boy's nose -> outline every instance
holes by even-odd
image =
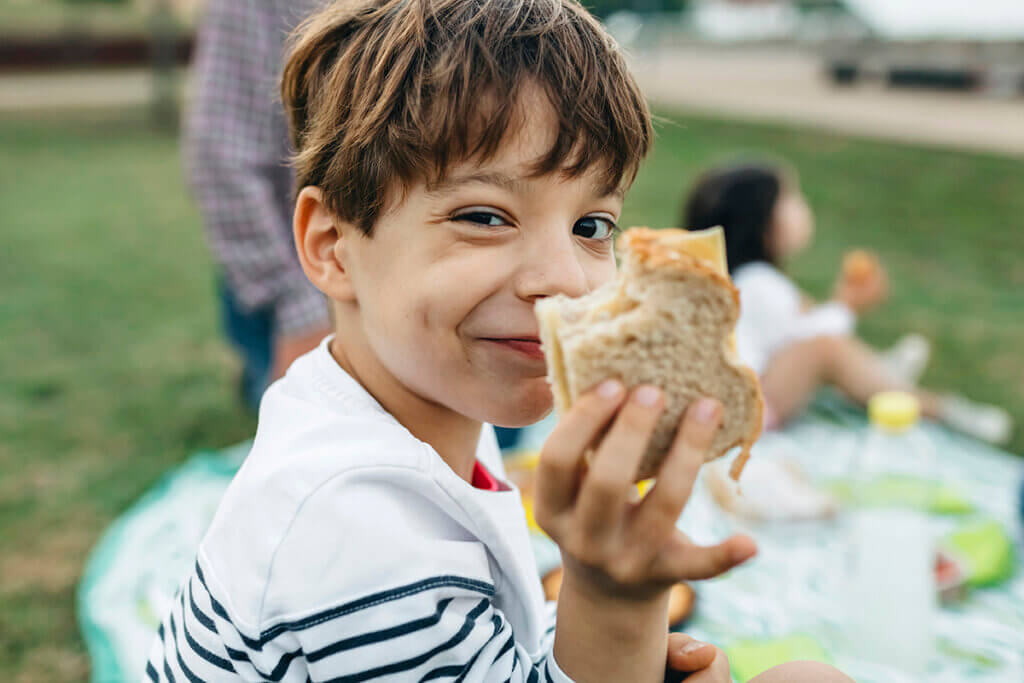
[[[538,241],[529,249],[517,280],[517,293],[520,298],[530,301],[559,294],[575,297],[580,296],[588,292],[590,288],[587,276],[579,258],[578,249],[570,235],[568,239]]]

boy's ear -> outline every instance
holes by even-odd
[[[298,193],[293,220],[293,234],[301,266],[312,284],[334,301],[351,301],[355,299],[350,276],[346,268],[345,239],[352,239],[356,227],[342,222],[330,212],[324,203],[320,187],[306,186]]]

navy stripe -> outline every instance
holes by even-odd
[[[224,620],[231,622],[230,618],[226,611],[218,601],[216,600],[205,581],[204,575],[197,559],[195,567],[196,575],[211,601],[211,605],[215,613]]]
[[[296,621],[278,624],[260,634],[260,640],[265,643],[281,633],[288,631],[302,630],[342,616],[346,616],[357,611],[439,587],[459,587],[478,592],[489,597],[494,595],[495,590],[492,584],[456,576],[437,576],[398,588],[379,592],[354,601]]]
[[[445,677],[453,677],[459,674],[463,671],[463,665],[450,665],[448,666],[440,667],[436,668],[420,679],[420,683]]]
[[[145,672],[150,680],[154,683],[159,683],[159,676],[150,660],[147,664]]]
[[[465,666],[463,670],[454,683],[462,683],[480,655],[487,646],[492,643],[498,634],[502,626],[502,620],[496,613],[492,618],[492,622],[494,629],[491,636],[486,644],[482,647],[476,653]]]
[[[441,652],[451,649],[466,639],[473,629],[476,620],[490,605],[489,599],[482,599],[466,616],[463,624],[459,631],[446,642],[423,654],[413,658],[368,670],[356,674],[339,677],[331,679],[331,683],[356,683],[376,677],[409,670],[422,664]]]
[[[494,658],[493,663],[497,663],[514,645],[514,635],[510,633],[510,636]]]
[[[387,591],[382,591],[295,621],[280,623],[262,632],[258,639],[250,638],[234,628],[246,646],[258,650],[282,633],[293,630],[302,630],[351,613],[438,587],[458,587],[482,593],[488,596],[494,595],[494,585],[482,581],[451,575],[430,578]],[[323,648],[308,656],[307,661],[317,661],[332,654],[363,645],[382,641],[436,625],[439,620],[432,616],[380,631],[345,640]],[[262,678],[276,681],[282,678],[295,658],[303,654],[301,649],[284,654],[270,674],[256,671]],[[195,566],[195,574],[206,591],[215,614],[234,626],[227,612],[210,591],[198,561]],[[216,625],[194,602],[190,595],[194,614],[201,623],[215,631]],[[252,662],[246,652],[224,647],[231,660]],[[450,598],[438,604],[439,613],[448,605]],[[344,677],[338,680],[362,680]],[[462,641],[464,636],[451,644]]]
[[[440,620],[445,609],[454,598],[448,598],[438,603],[436,612],[429,617],[416,620],[394,627],[343,640],[306,655],[306,661],[315,662],[333,654],[350,649],[386,640],[435,626]],[[304,653],[301,649],[284,654],[270,674],[266,674],[253,667],[261,678],[273,681],[281,680],[293,660]],[[230,663],[205,650],[193,640],[186,627],[185,635],[196,654],[228,671],[236,672]],[[236,661],[252,662],[246,653],[225,647],[229,657]],[[462,667],[456,667],[456,675]],[[215,661],[210,657],[220,661]]]
[[[278,662],[270,674],[264,674],[257,669],[257,673],[263,678],[273,681],[280,681],[284,676],[293,661],[302,655],[304,651],[300,648],[292,652],[285,653]]]
[[[544,672],[546,683],[554,683],[550,674],[549,666],[550,662],[550,659],[545,659],[544,664]]]
[[[477,651],[468,662],[463,665],[450,665],[436,668],[421,679],[421,682],[449,676],[457,676],[455,683],[462,681],[475,663],[484,649],[493,642],[501,627],[501,618],[495,614],[492,618],[492,622],[494,629],[491,636],[488,639]]]
[[[315,662],[338,652],[373,643],[385,641],[389,639],[435,626],[440,620],[445,609],[454,598],[448,598],[438,603],[437,609],[434,615],[394,627],[343,640],[306,655],[306,661]],[[303,654],[302,648],[295,651],[284,654],[269,674],[263,673],[253,665],[256,672],[261,678],[272,681],[280,681],[287,671],[292,661]],[[237,661],[252,663],[246,653],[228,648],[226,648],[228,656]],[[227,666],[221,667],[231,671],[236,671],[226,660],[220,660]],[[194,643],[186,629],[186,636],[189,640],[190,646]],[[456,667],[453,676],[461,672],[461,667]],[[199,655],[205,657],[202,652],[196,651]],[[200,646],[194,644],[193,649]]]
[[[188,591],[191,610],[195,618],[205,627],[212,632],[216,634],[217,632],[216,626],[212,618],[207,615],[202,611],[194,600],[193,593],[191,586],[191,577],[189,580],[189,589]]]
[[[177,660],[185,676],[193,683],[204,683],[204,681],[193,673],[187,666],[181,656],[180,647],[176,647],[175,652]],[[176,634],[175,620],[174,622],[173,612],[169,617],[171,632]]]
[[[261,679],[271,679],[274,673],[281,667],[282,663],[280,659],[272,674],[266,674],[258,670],[246,652],[232,648],[225,643],[221,642],[228,657],[233,661],[246,663],[252,666]],[[191,589],[189,595],[192,612],[198,621],[219,637],[221,633],[217,631],[215,622],[199,608],[192,595]],[[202,572],[197,563],[196,568],[196,574],[207,593],[215,612],[234,627],[227,614],[211,594],[203,581]],[[283,656],[289,657],[287,664],[283,667],[285,671],[293,658],[302,652],[301,651],[294,653],[287,653]],[[245,637],[235,628],[236,633],[245,641]],[[232,665],[231,672],[236,671]],[[280,676],[274,680],[279,680]]]
[[[545,637],[549,635],[556,630],[556,624],[552,624],[551,626],[547,628],[544,634]]]
[[[168,664],[165,654],[162,667],[165,675],[170,683],[175,683],[175,678]],[[164,624],[162,621],[158,628],[158,636],[163,646],[166,652],[166,641]],[[176,641],[171,643],[176,651],[177,647]]]
[[[509,679],[504,683],[511,683],[512,679],[515,675],[516,666],[522,670],[522,659],[519,655],[518,649],[512,652],[512,670],[509,674]]]
[[[384,641],[421,630],[432,627],[439,623],[446,608],[452,602],[453,598],[446,598],[438,603],[435,612],[431,616],[418,619],[388,628],[345,639],[310,653],[306,656],[309,662],[315,662],[336,653],[370,644]]]
[[[233,649],[225,645],[226,654],[234,661],[248,663],[254,670],[261,679],[276,681],[281,680],[292,662],[303,653],[301,647],[297,651],[285,653],[275,666],[270,674],[263,673],[253,663],[246,652]]]
[[[202,679],[195,675],[186,665],[181,655],[180,651],[176,651],[176,657],[180,667],[188,680],[192,683],[205,683]]]
[[[227,655],[234,661],[248,663],[262,680],[277,681],[281,680],[287,672],[292,662],[303,654],[303,650],[300,648],[296,651],[284,653],[269,674],[262,672],[251,660],[246,652],[237,650],[224,645]],[[232,667],[231,671],[235,672],[238,670]]]
[[[278,661],[271,673],[267,674],[259,670],[251,660],[247,653],[230,647],[222,643],[229,658],[234,661],[249,663],[261,679],[276,681],[281,680],[290,666],[291,662],[302,654],[301,648],[294,652],[285,653]],[[243,635],[234,626],[226,612],[209,591],[204,578],[201,569],[197,561],[195,569],[196,575],[210,599],[214,612],[219,616],[230,623],[246,645],[250,645],[254,642]],[[219,636],[214,621],[201,611],[196,603],[192,601],[193,612],[198,620]],[[262,650],[262,645],[255,645],[255,649]],[[230,671],[236,671],[232,665]]]
[[[292,622],[282,622],[262,632],[257,639],[250,638],[239,631],[239,635],[247,647],[259,650],[265,644],[284,632],[302,630],[361,610],[439,587],[456,587],[477,592],[489,597],[494,595],[495,589],[493,584],[469,578],[451,575],[443,575],[426,579],[393,589],[382,591]],[[197,561],[196,566],[196,574],[210,598],[215,613],[227,621],[232,622],[223,606],[216,600],[205,581],[202,571]]]
[[[225,649],[230,659],[235,661],[239,661],[250,662],[248,655],[243,651],[236,650],[226,645],[225,644]]]
[[[223,670],[233,673],[237,673],[231,663],[227,660],[213,653],[206,649],[191,636],[186,623],[184,613],[184,598],[182,595],[182,612],[181,631],[184,635],[188,645],[194,653],[209,663]],[[172,613],[171,618],[172,629],[174,622]]]
[[[527,683],[537,683],[539,676],[536,668],[531,667],[527,680]]]
[[[504,683],[511,683],[513,676],[515,675],[516,667],[520,664],[518,656],[518,653],[514,653],[513,660],[513,665],[508,677]]]
[[[175,683],[175,679],[171,670],[169,667],[168,663],[165,658],[163,666],[164,673],[170,683]]]

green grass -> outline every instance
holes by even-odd
[[[139,122],[0,121],[0,253],[4,254],[0,277],[0,467],[0,674],[2,680],[81,680],[88,666],[73,616],[73,591],[87,553],[104,527],[162,474],[197,448],[229,445],[250,435],[254,425],[234,401],[234,366],[219,337],[211,267],[196,214],[182,184],[175,139],[154,135]]]
[[[152,133],[138,120],[0,120],[0,377],[0,675],[3,681],[83,680],[89,665],[74,621],[73,594],[85,557],[104,528],[162,474],[197,448],[229,445],[249,435],[255,425],[234,402],[234,365],[219,337],[213,293],[213,273],[196,214],[183,187],[175,140]],[[860,141],[827,134],[677,116],[679,125],[661,125],[655,152],[629,198],[623,224],[675,225],[682,188],[704,164],[741,152],[774,154],[795,162],[818,218],[819,234],[811,250],[792,265],[793,276],[813,294],[826,295],[843,250],[854,244],[880,251],[894,284],[891,303],[862,322],[867,339],[885,345],[907,330],[920,330],[936,342],[935,364],[926,377],[931,384],[1009,406],[1024,423],[1024,261],[1013,247],[1024,244],[1020,231],[1024,205],[1024,163],[992,157]],[[1019,430],[1011,449],[1024,452],[1024,439]]]

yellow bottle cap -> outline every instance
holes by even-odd
[[[870,420],[874,425],[890,431],[902,431],[915,425],[920,416],[920,404],[917,398],[909,393],[897,391],[887,391],[873,395],[868,404],[868,412]]]

